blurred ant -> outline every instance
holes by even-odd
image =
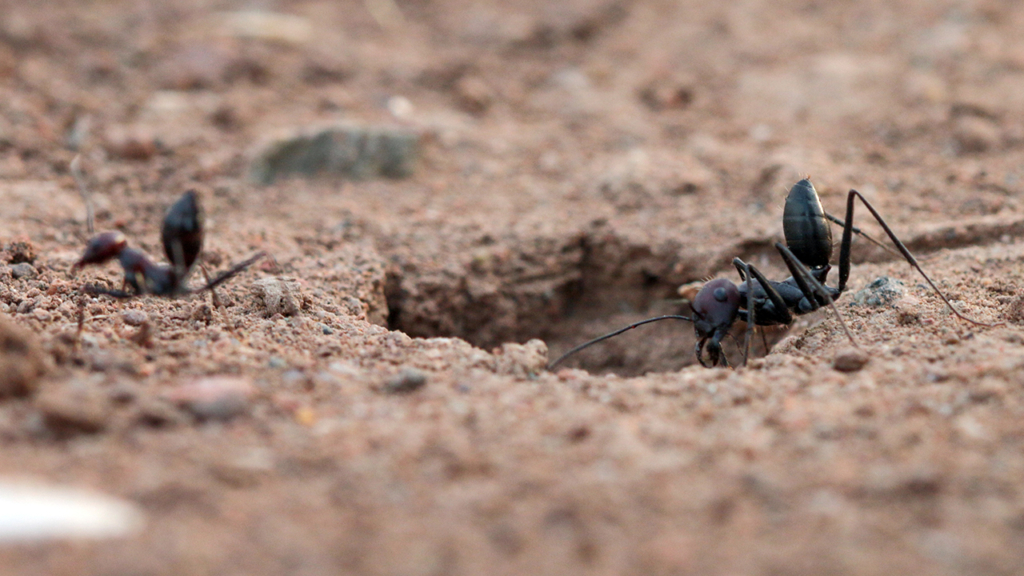
[[[94,285],[84,286],[83,291],[90,294],[106,295],[118,298],[128,298],[145,295],[175,297],[209,291],[240,273],[264,256],[265,252],[260,252],[210,280],[203,268],[207,283],[199,288],[188,288],[187,281],[202,250],[204,231],[204,216],[196,191],[188,190],[169,208],[163,220],[161,238],[165,254],[170,264],[158,264],[153,262],[141,251],[128,247],[127,237],[119,231],[107,232],[95,236],[88,241],[84,254],[71,268],[72,275],[85,266],[103,264],[117,257],[124,272],[121,290],[116,290]],[[71,162],[71,170],[86,201],[87,209],[87,227],[90,234],[94,232],[92,207],[79,166],[79,156]]]
[[[742,279],[738,285],[726,279],[715,279],[705,284],[691,301],[693,316],[667,315],[642,320],[579,345],[562,355],[549,365],[550,370],[571,355],[592,345],[642,325],[663,320],[681,320],[693,323],[698,341],[694,353],[703,367],[729,366],[720,343],[737,320],[747,323],[743,363],[747,361],[754,326],[791,325],[795,316],[809,313],[827,305],[833,309],[851,343],[858,344],[833,303],[845,291],[850,269],[850,254],[852,234],[856,232],[875,244],[889,249],[853,226],[854,200],[859,199],[881,226],[900,253],[924,278],[956,317],[973,324],[991,327],[1000,324],[988,324],[967,317],[957,311],[871,204],[856,189],[848,192],[845,222],[824,212],[817,193],[809,179],[803,179],[793,186],[786,199],[783,218],[785,244],[778,241],[775,245],[792,276],[782,281],[770,281],[753,265],[734,257],[733,264]],[[843,225],[839,262],[839,282],[835,288],[825,285],[833,249],[830,221]]]

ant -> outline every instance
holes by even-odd
[[[853,226],[854,200],[858,198],[881,226],[899,252],[924,278],[956,317],[979,326],[995,326],[966,317],[958,311],[924,271],[907,248],[897,237],[874,207],[856,189],[848,192],[845,222],[823,211],[817,191],[806,177],[794,185],[787,196],[783,216],[783,227],[786,243],[777,242],[775,246],[792,276],[782,281],[769,281],[756,267],[737,258],[732,261],[742,280],[737,285],[726,279],[714,279],[705,284],[691,301],[693,316],[667,315],[645,319],[579,345],[562,355],[549,365],[549,370],[578,351],[642,325],[663,320],[681,320],[693,323],[698,341],[695,348],[695,355],[702,366],[709,368],[719,365],[729,367],[721,342],[737,319],[747,324],[743,363],[747,361],[754,326],[790,325],[796,315],[803,315],[827,306],[832,308],[851,342],[856,346],[856,341],[833,302],[845,291],[850,271],[850,252],[853,232],[888,250],[889,249]],[[836,288],[825,285],[833,250],[832,233],[829,221],[842,225],[843,231],[839,259],[839,279]]]
[[[204,230],[204,216],[196,190],[188,190],[168,210],[162,223],[161,238],[165,254],[170,264],[158,264],[151,261],[143,252],[129,247],[126,236],[118,231],[101,233],[89,240],[82,257],[72,265],[71,274],[88,265],[100,265],[117,258],[124,272],[121,290],[115,290],[93,285],[84,286],[83,292],[122,298],[148,295],[175,297],[209,291],[232,278],[266,255],[260,252],[210,280],[203,268],[207,283],[200,288],[188,288],[187,281],[202,249]],[[87,202],[87,225],[89,232],[93,232],[92,208],[76,158],[72,163],[71,169]]]

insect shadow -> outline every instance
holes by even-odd
[[[708,281],[691,301],[692,315],[664,315],[639,321],[576,346],[549,364],[551,370],[570,356],[588,347],[643,325],[664,320],[680,320],[693,323],[697,339],[694,354],[703,367],[729,366],[721,342],[737,320],[747,323],[744,345],[743,364],[747,363],[754,326],[789,326],[795,317],[815,311],[827,305],[832,308],[849,340],[856,346],[857,342],[834,303],[845,291],[850,272],[851,234],[856,233],[884,248],[889,249],[853,225],[855,200],[859,200],[881,226],[903,258],[916,269],[954,314],[962,320],[980,326],[998,326],[970,318],[959,312],[926,273],[872,205],[856,189],[848,192],[845,219],[841,220],[824,212],[817,193],[809,179],[802,179],[791,188],[786,200],[783,217],[783,227],[786,243],[777,242],[775,246],[792,276],[781,281],[770,281],[753,265],[735,257],[732,262],[742,281],[736,284],[726,278]],[[829,221],[842,225],[843,233],[840,245],[838,283],[834,288],[826,284],[833,252],[832,232]]]

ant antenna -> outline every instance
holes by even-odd
[[[893,256],[901,256],[901,254],[889,246],[875,239],[857,227],[851,225],[851,231],[878,247],[881,248]],[[839,225],[845,228],[845,222],[842,220],[826,212],[823,216],[830,221]]]
[[[85,181],[84,175],[81,170],[81,154],[76,154],[69,166],[70,171],[75,180],[86,206],[86,220],[87,230],[90,235],[95,234],[94,223],[94,211],[89,191]]]
[[[665,315],[642,320],[579,345],[573,348],[549,364],[547,368],[551,370],[565,359],[570,356],[590,346],[628,331],[645,324],[652,323],[657,321],[675,319],[693,322],[692,318],[680,315]]]

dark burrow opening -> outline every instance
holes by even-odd
[[[387,278],[386,295],[389,311],[389,327],[417,337],[458,337],[484,349],[539,337],[548,344],[550,360],[587,340],[645,318],[665,314],[690,314],[689,305],[679,297],[678,286],[716,274],[735,277],[730,262],[735,255],[771,269],[772,241],[739,241],[700,253],[689,252],[675,242],[645,243],[603,230],[554,238],[521,240],[512,238],[468,259],[461,268],[440,270],[423,266],[398,263]],[[695,337],[692,324],[682,321],[666,321],[647,325],[586,349],[570,358],[561,366],[582,368],[592,372],[626,375],[673,371],[696,362],[694,354]],[[731,362],[741,361],[744,323],[736,323],[735,336],[724,343]],[[766,353],[760,335],[753,341],[752,358]],[[769,346],[786,332],[772,331],[766,336]]]
[[[778,238],[744,239],[709,239],[698,246],[685,246],[675,241],[652,242],[597,224],[585,230],[554,237],[504,238],[479,247],[458,266],[435,267],[394,260],[386,284],[386,298],[390,312],[389,327],[417,337],[458,337],[485,349],[539,337],[548,344],[550,360],[579,344],[647,317],[668,314],[690,314],[689,306],[679,301],[678,286],[716,276],[740,280],[731,263],[735,256],[758,266],[772,280],[789,276],[774,245]],[[647,325],[596,345],[569,359],[562,366],[627,375],[672,371],[696,362],[694,351],[695,339],[692,324],[680,321],[667,321]],[[1022,234],[1021,222],[984,222],[931,227],[902,239],[918,258],[942,248],[982,245]],[[884,261],[901,258],[854,237],[852,264]],[[752,341],[751,358],[760,357],[788,332],[782,328],[756,334]],[[741,360],[745,325],[739,321],[723,345],[733,364]],[[836,282],[835,269],[828,284]]]

